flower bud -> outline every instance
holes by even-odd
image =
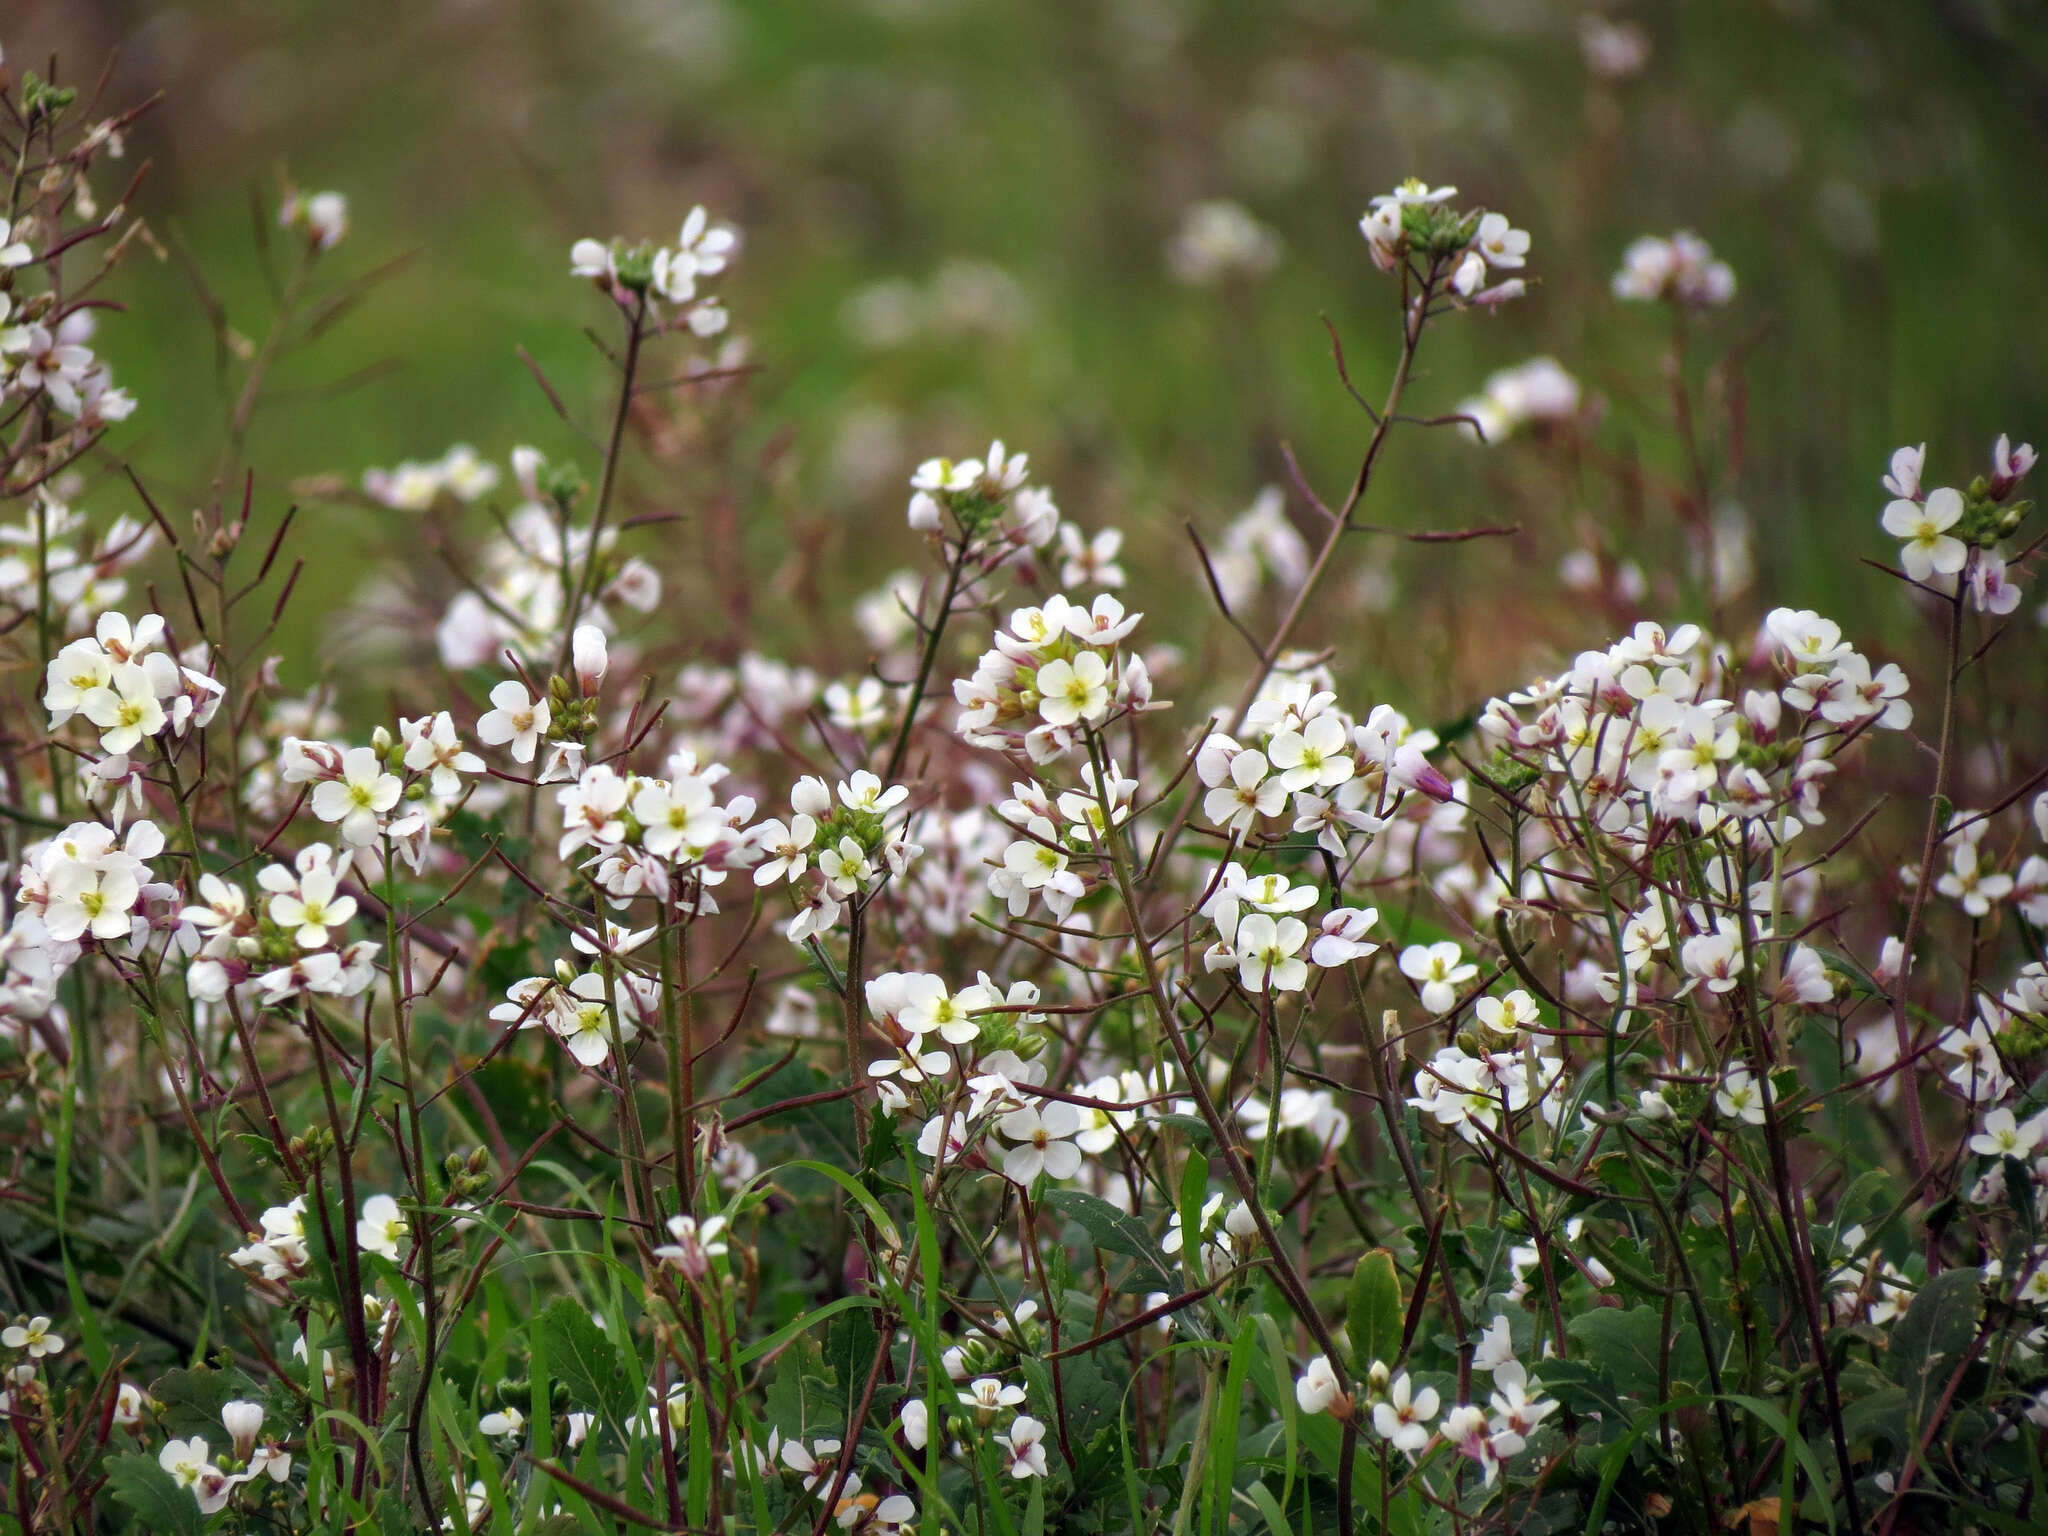
[[[253,1451],[264,1420],[264,1411],[261,1404],[244,1400],[234,1400],[225,1404],[221,1411],[221,1420],[233,1440],[238,1458],[246,1461]]]
[[[575,629],[572,640],[572,663],[577,682],[585,697],[596,695],[608,671],[608,655],[606,639],[602,630],[593,625],[582,625]]]

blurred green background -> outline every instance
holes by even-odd
[[[565,266],[578,234],[666,237],[696,201],[745,230],[743,260],[722,288],[761,368],[731,452],[779,515],[742,518],[755,567],[773,569],[795,514],[823,543],[807,582],[836,601],[917,557],[902,527],[903,477],[926,454],[971,455],[993,434],[1027,450],[1071,517],[1125,528],[1137,606],[1180,612],[1203,600],[1180,522],[1214,533],[1279,472],[1283,437],[1331,495],[1349,478],[1365,425],[1333,378],[1320,313],[1343,332],[1354,376],[1377,398],[1397,339],[1389,283],[1372,269],[1354,226],[1368,198],[1411,172],[1452,184],[1533,231],[1530,299],[1445,326],[1430,342],[1413,408],[1448,411],[1495,369],[1547,351],[1608,400],[1603,450],[1676,470],[1661,364],[1670,336],[1660,315],[1610,300],[1606,284],[1631,236],[1692,227],[1736,267],[1740,299],[1699,328],[1700,357],[1746,353],[1743,453],[1715,450],[1719,493],[1752,527],[1757,581],[1733,615],[1783,600],[1833,611],[1873,641],[1905,642],[1917,618],[1855,555],[1888,556],[1877,479],[1896,443],[1929,440],[1931,480],[1966,480],[1999,430],[2040,439],[2048,395],[2042,249],[2048,238],[2048,18],[2035,3],[1742,0],[1600,8],[1554,0],[622,0],[14,1],[0,38],[15,69],[61,48],[67,77],[89,80],[117,47],[109,101],[167,92],[130,151],[157,161],[138,210],[190,249],[241,331],[261,335],[270,307],[251,235],[251,189],[273,203],[280,174],[349,194],[354,222],[333,274],[418,254],[317,350],[285,368],[250,455],[273,498],[292,478],[434,456],[459,439],[499,459],[517,441],[573,449],[514,353],[523,344],[594,422],[608,383],[581,330],[607,317]],[[1704,614],[1678,549],[1597,478],[1518,445],[1486,451],[1447,431],[1398,438],[1366,515],[1403,528],[1523,520],[1522,538],[1446,549],[1363,541],[1317,639],[1365,635],[1364,665],[1421,708],[1451,708],[1556,650],[1602,640],[1611,616],[1556,599],[1547,575],[1590,526],[1644,562],[1656,611]],[[226,405],[206,320],[178,263],[141,259],[120,280],[137,315],[107,322],[101,345],[143,403],[127,441],[152,480],[196,499]],[[1191,203],[1236,199],[1283,242],[1271,275],[1194,287],[1169,276],[1163,250]],[[337,503],[310,512],[318,591],[337,601],[394,533],[391,517]]]

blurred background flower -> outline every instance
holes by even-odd
[[[688,452],[721,455],[743,501],[802,506],[834,598],[872,591],[899,565],[903,481],[918,460],[1005,437],[1086,527],[1120,526],[1133,587],[1198,580],[1183,522],[1223,550],[1227,525],[1269,485],[1288,485],[1282,438],[1321,488],[1348,482],[1365,423],[1333,376],[1322,314],[1343,336],[1352,377],[1376,399],[1399,339],[1356,225],[1369,195],[1415,173],[1507,214],[1535,238],[1531,299],[1433,335],[1414,408],[1446,413],[1530,357],[1556,358],[1606,456],[1682,479],[1685,454],[1667,424],[1665,313],[1612,300],[1610,281],[1637,235],[1696,230],[1737,275],[1736,300],[1701,320],[1702,355],[1744,365],[1695,380],[1742,429],[1719,445],[1709,574],[1672,569],[1671,550],[1631,538],[1646,512],[1567,463],[1540,477],[1453,429],[1398,440],[1367,513],[1398,528],[1522,521],[1522,536],[1443,549],[1360,540],[1352,613],[1375,669],[1426,708],[1455,709],[1487,682],[1606,635],[1609,619],[1518,578],[1561,567],[1655,611],[1758,584],[1875,635],[1903,633],[1910,610],[1844,555],[1874,537],[1879,474],[1897,442],[1929,440],[1945,461],[1980,463],[1985,421],[2039,436],[2048,389],[2048,313],[2035,297],[2047,233],[2048,33],[2034,4],[1749,0],[1601,7],[1555,0],[1454,0],[1428,7],[1329,0],[834,0],[780,7],[725,0],[15,0],[4,41],[15,69],[62,50],[64,76],[84,85],[111,54],[110,103],[168,91],[129,151],[157,162],[138,202],[170,254],[124,267],[118,282],[152,323],[103,326],[102,345],[145,408],[127,427],[137,465],[170,495],[197,499],[226,402],[197,270],[239,334],[261,334],[271,302],[251,231],[251,192],[274,204],[282,176],[348,193],[356,269],[399,263],[319,348],[289,364],[258,426],[254,463],[274,479],[436,459],[457,442],[499,461],[517,441],[588,461],[514,354],[523,345],[589,419],[603,414],[608,375],[579,331],[594,319],[562,256],[581,234],[664,238],[696,203],[745,231],[745,257],[724,285],[751,360],[750,411]],[[361,506],[311,507],[314,546],[347,558]],[[787,520],[741,517],[756,568],[774,569]]]

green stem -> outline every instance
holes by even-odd
[[[905,705],[902,720],[885,768],[881,776],[885,784],[893,782],[901,768],[906,754],[916,715],[926,690],[967,557],[968,541],[964,538],[949,563],[941,602],[925,631],[926,638],[915,679]]]

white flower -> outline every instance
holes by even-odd
[[[923,1450],[928,1443],[930,1418],[927,1404],[921,1399],[912,1398],[904,1402],[900,1412],[900,1421],[905,1442],[912,1450]]]
[[[802,1477],[805,1492],[813,1492],[834,1479],[835,1459],[843,1443],[837,1439],[818,1439],[807,1447],[799,1440],[785,1441],[781,1448],[781,1459],[784,1465]]]
[[[107,683],[88,689],[79,700],[78,711],[101,730],[100,747],[106,753],[132,752],[144,738],[152,737],[162,730],[168,721],[148,670],[137,663],[124,663],[113,667]]]
[[[872,731],[886,724],[890,717],[883,686],[879,680],[871,676],[863,678],[851,689],[841,682],[834,682],[825,689],[824,702],[830,722],[842,729],[860,732]]]
[[[1297,955],[1307,938],[1308,929],[1300,919],[1290,916],[1277,919],[1262,912],[1254,912],[1239,920],[1231,940],[1242,986],[1251,991],[1293,992],[1302,990],[1307,981],[1308,964]]]
[[[159,1466],[179,1484],[191,1490],[202,1514],[210,1515],[222,1509],[240,1480],[228,1474],[212,1462],[206,1440],[196,1436],[188,1440],[172,1439],[159,1451]]]
[[[1048,663],[1037,671],[1035,687],[1039,697],[1038,712],[1047,725],[1066,726],[1080,721],[1097,722],[1107,713],[1110,701],[1107,665],[1099,654],[1091,650],[1082,652],[1070,662],[1063,658]]]
[[[827,847],[820,852],[817,861],[820,874],[831,892],[841,898],[850,897],[863,889],[874,876],[874,869],[865,851],[852,836],[843,836],[836,847]]]
[[[38,1315],[30,1318],[26,1325],[11,1325],[0,1331],[0,1343],[9,1348],[25,1351],[30,1359],[53,1357],[61,1353],[65,1347],[65,1339],[51,1331],[51,1318]]]
[[[1326,1356],[1317,1355],[1308,1363],[1296,1384],[1297,1404],[1304,1413],[1316,1414],[1327,1411],[1341,1391],[1341,1382]]]
[[[1477,965],[1462,962],[1461,946],[1452,941],[1441,941],[1430,945],[1411,945],[1402,952],[1399,962],[1401,973],[1419,984],[1420,999],[1424,1008],[1434,1013],[1445,1013],[1456,1003],[1457,987],[1477,976]]]
[[[1003,1448],[1010,1475],[1017,1479],[1047,1476],[1049,1468],[1043,1442],[1047,1427],[1042,1421],[1028,1415],[1019,1415],[1012,1423],[1007,1434],[994,1436],[995,1443]]]
[[[754,882],[762,887],[783,879],[794,882],[803,875],[808,866],[818,827],[812,817],[798,813],[786,825],[778,819],[767,820],[750,829],[751,838],[763,857],[753,870]]]
[[[1320,931],[1311,948],[1310,959],[1317,967],[1332,968],[1374,954],[1380,946],[1366,941],[1365,936],[1377,922],[1377,909],[1337,908],[1326,914],[1321,921]]]
[[[2029,473],[2037,461],[2037,451],[2029,444],[2012,445],[2009,434],[2001,434],[1992,448],[1992,476],[1988,492],[1994,500],[2003,501],[2011,492],[2017,482]]]
[[[400,736],[405,743],[404,764],[410,771],[429,774],[429,792],[438,798],[451,798],[461,793],[462,783],[459,775],[481,773],[485,766],[483,760],[467,750],[456,731],[452,717],[446,710],[429,718],[400,722]]]
[[[1324,711],[1299,728],[1279,731],[1267,743],[1267,756],[1272,766],[1280,771],[1280,783],[1288,793],[1306,789],[1336,787],[1352,777],[1356,770],[1344,722],[1334,711]]]
[[[1003,1408],[1015,1407],[1025,1402],[1027,1394],[1021,1386],[1005,1384],[992,1375],[974,1378],[965,1390],[957,1394],[960,1404],[983,1416],[985,1423]]]
[[[1426,1387],[1414,1392],[1408,1373],[1404,1372],[1391,1381],[1386,1398],[1374,1405],[1373,1422],[1375,1431],[1397,1449],[1412,1455],[1426,1447],[1430,1439],[1428,1424],[1438,1414],[1439,1398],[1436,1390]]]
[[[1523,266],[1531,244],[1531,237],[1527,231],[1512,227],[1506,216],[1495,211],[1482,216],[1477,229],[1475,245],[1487,264],[1495,268],[1517,269]]]
[[[1794,667],[1829,667],[1851,653],[1851,648],[1844,642],[1839,625],[1810,610],[1795,610],[1780,607],[1766,615],[1765,628],[1772,640],[1785,650]]]
[[[1708,990],[1717,994],[1730,992],[1738,985],[1744,968],[1741,936],[1734,922],[1722,916],[1713,931],[1688,937],[1681,946],[1680,959],[1684,970],[1697,981],[1704,981]]]
[[[46,671],[44,702],[51,714],[48,728],[54,731],[80,710],[86,695],[109,684],[113,676],[114,661],[95,638],[81,638],[66,645],[52,658]]]
[[[1253,279],[1269,273],[1281,258],[1280,238],[1236,202],[1220,199],[1193,203],[1183,213],[1181,224],[1166,246],[1166,263],[1170,274],[1181,283],[1196,286],[1215,285],[1235,271]]]
[[[1612,290],[1617,298],[1636,301],[1670,300],[1689,308],[1703,308],[1725,304],[1733,297],[1736,285],[1734,274],[1725,262],[1714,260],[1708,244],[1689,232],[1681,231],[1669,238],[1643,237],[1632,243],[1624,254],[1622,267],[1612,279]]]
[[[26,218],[14,221],[11,226],[5,219],[0,219],[0,268],[10,268],[24,266],[33,260],[33,251],[22,236],[30,226]]]
[[[268,915],[278,926],[294,933],[297,944],[304,949],[320,949],[329,942],[329,929],[344,924],[356,913],[358,903],[351,895],[337,895],[338,877],[334,869],[323,863],[308,867],[298,878],[296,891],[285,890],[274,893],[267,904]]]
[[[648,854],[682,863],[712,841],[727,824],[706,780],[692,775],[672,784],[656,780],[645,781],[632,798],[632,816],[642,824],[642,845]]]
[[[610,246],[603,242],[587,237],[576,240],[570,249],[571,275],[594,279],[609,284],[615,275],[615,262]]]
[[[709,1272],[711,1259],[726,1254],[727,1246],[721,1237],[726,1224],[723,1216],[713,1216],[701,1222],[686,1213],[669,1217],[667,1226],[673,1242],[653,1249],[655,1258],[672,1264],[688,1278],[694,1280],[703,1279]]]
[[[118,1386],[113,1421],[119,1427],[130,1428],[139,1423],[146,1401],[140,1388],[131,1382],[123,1381]]]
[[[1922,503],[1901,498],[1887,504],[1881,522],[1885,532],[1906,541],[1901,551],[1901,563],[1908,577],[1923,583],[1936,574],[1953,575],[1963,570],[1969,547],[1946,532],[1962,517],[1966,505],[1960,492],[1947,486],[1929,492]]]
[[[1772,1095],[1767,1078],[1753,1078],[1742,1059],[1730,1060],[1715,1095],[1715,1107],[1721,1115],[1748,1125],[1763,1125],[1766,1119],[1766,1106]]]
[[[2048,1112],[2035,1115],[2025,1122],[2018,1122],[2010,1109],[1999,1107],[1987,1111],[1982,1123],[1983,1129],[1971,1138],[1968,1146],[1971,1151],[1987,1157],[2010,1157],[2026,1160],[2041,1144],[2044,1132],[2048,1130]]]
[[[614,1018],[607,1002],[609,988],[603,976],[592,971],[578,976],[568,984],[549,1025],[573,1058],[585,1067],[596,1067],[605,1061],[612,1050]],[[629,1019],[620,1018],[615,1022],[621,1042],[630,1041],[639,1031]]]
[[[494,708],[479,719],[477,729],[479,740],[489,745],[511,744],[511,755],[517,763],[530,763],[534,759],[539,741],[547,735],[551,721],[550,706],[545,699],[530,700],[526,688],[518,680],[506,680],[495,686],[489,696]]]
[[[1882,486],[1896,498],[1915,500],[1919,497],[1927,446],[1923,443],[1917,446],[1903,446],[1895,450],[1890,458],[1888,473],[1882,478]]]
[[[1560,1406],[1556,1401],[1531,1397],[1529,1382],[1518,1366],[1512,1373],[1497,1373],[1489,1405],[1494,1412],[1491,1424],[1493,1449],[1503,1459],[1516,1455],[1525,1447],[1528,1436],[1540,1423]]]
[[[838,783],[837,792],[840,803],[850,810],[882,815],[908,800],[909,789],[902,785],[891,785],[885,789],[877,776],[866,770],[856,770],[848,780]]]
[[[1081,1168],[1082,1154],[1070,1139],[1081,1129],[1081,1117],[1075,1106],[1050,1100],[1039,1109],[1026,1105],[1005,1115],[997,1122],[999,1131],[1009,1141],[1020,1144],[1005,1151],[1003,1173],[1012,1181],[1028,1187],[1041,1172],[1056,1181],[1072,1178]]]
[[[396,1199],[388,1194],[376,1194],[364,1201],[357,1225],[356,1234],[358,1246],[364,1251],[377,1254],[395,1263],[398,1259],[399,1243],[409,1232],[409,1224]]]
[[[1374,208],[1386,207],[1401,208],[1442,203],[1457,195],[1457,188],[1448,185],[1432,188],[1422,178],[1408,177],[1390,193],[1376,196],[1371,200]]]
[[[922,1128],[917,1144],[918,1152],[938,1164],[956,1162],[963,1156],[971,1139],[967,1119],[956,1113],[933,1116]]]
[[[1268,760],[1260,750],[1249,748],[1236,751],[1227,761],[1226,779],[1209,790],[1204,800],[1204,814],[1214,824],[1238,835],[1248,834],[1259,819],[1277,815],[1285,806],[1289,791],[1283,779],[1268,776]]]
[[[960,1045],[972,1043],[979,1035],[980,1025],[970,1015],[978,1007],[1000,1006],[1003,1000],[992,988],[970,987],[955,995],[950,993],[941,977],[925,974],[913,974],[902,977],[903,1000],[895,1016],[902,1029],[919,1036],[936,1033],[949,1044]]]
[[[396,805],[403,792],[403,783],[397,776],[384,771],[382,758],[373,747],[357,747],[343,753],[339,778],[316,784],[310,799],[311,809],[320,820],[337,824],[341,840],[359,848],[373,843],[380,837],[382,815]]]
[[[478,1422],[478,1430],[489,1438],[511,1438],[523,1434],[526,1424],[525,1414],[515,1406],[509,1406],[482,1416]]]
[[[1983,917],[1989,914],[1993,903],[2003,900],[2012,893],[2014,885],[2012,877],[2001,872],[1990,872],[1980,868],[1977,838],[1965,836],[1954,840],[1950,851],[1951,868],[1936,881],[1936,893],[1961,904],[1965,912],[1974,917]]]
[[[1515,1360],[1510,1321],[1505,1314],[1496,1313],[1491,1322],[1482,1332],[1475,1346],[1472,1361],[1473,1369],[1491,1374],[1504,1365],[1513,1365]]]
[[[124,864],[104,864],[82,860],[68,860],[58,865],[47,877],[43,922],[50,939],[61,943],[75,941],[88,934],[104,942],[128,938],[131,928],[130,912],[142,897],[136,874]]]
[[[280,204],[279,219],[281,227],[301,230],[314,248],[323,251],[332,249],[345,234],[348,226],[348,204],[344,195],[336,191],[324,191],[304,198],[294,189]]]
[[[1474,1003],[1474,1015],[1478,1022],[1494,1033],[1513,1036],[1540,1019],[1540,1012],[1535,1002],[1525,990],[1515,989],[1502,998],[1483,996]]]
[[[1064,523],[1058,530],[1063,552],[1060,583],[1070,589],[1087,586],[1120,587],[1125,584],[1125,572],[1116,562],[1124,539],[1121,531],[1114,528],[1104,529],[1088,540],[1073,523]]]

